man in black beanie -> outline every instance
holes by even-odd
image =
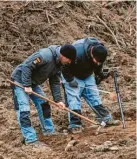
[[[62,101],[60,89],[60,83],[59,74],[62,65],[69,64],[73,61],[75,61],[76,55],[76,50],[74,46],[67,44],[63,46],[54,45],[47,47],[49,48],[44,48],[37,51],[30,56],[22,63],[15,68],[11,75],[11,79],[15,82],[20,84],[20,85],[24,86],[24,90],[16,86],[12,86],[14,103],[16,112],[17,113],[17,117],[22,134],[24,138],[25,144],[42,145],[41,142],[38,141],[36,133],[34,129],[31,125],[30,116],[30,111],[29,98],[32,100],[38,112],[38,114],[40,121],[42,129],[43,135],[47,135],[54,134],[54,126],[51,117],[51,111],[50,104],[46,101],[30,93],[33,91],[43,96],[45,96],[45,94],[40,86],[43,83],[49,78],[49,82],[54,101],[58,104],[59,107],[63,107],[65,106],[63,102]]]
[[[92,58],[94,57],[98,62],[103,63],[105,61],[108,54],[106,49],[102,44],[98,44],[100,45],[90,46],[91,50],[90,49]]]
[[[90,37],[88,38],[82,39],[77,41],[73,43],[73,45],[76,49],[77,52],[76,61],[71,63],[69,66],[64,66],[62,70],[62,79],[65,92],[66,102],[67,106],[72,110],[80,114],[81,114],[81,102],[80,98],[83,97],[95,113],[96,114],[96,118],[100,123],[104,121],[107,125],[114,124],[114,125],[119,124],[119,121],[113,120],[112,121],[112,116],[109,112],[102,104],[97,87],[97,83],[98,85],[103,79],[107,78],[108,75],[104,74],[102,70],[103,64],[106,59],[108,54],[107,50],[101,42],[94,38]],[[69,114],[69,130],[73,133],[81,132],[82,125],[81,120],[80,118],[70,113]]]
[[[62,55],[71,60],[71,61],[75,61],[76,57],[76,51],[74,46],[72,45],[67,44],[63,45],[60,49],[60,51],[61,55]]]

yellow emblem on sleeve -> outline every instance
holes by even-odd
[[[32,62],[35,64],[37,64],[41,62],[41,59],[39,57],[37,58]]]

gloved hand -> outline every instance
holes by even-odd
[[[105,79],[109,77],[111,73],[109,70],[110,69],[103,69],[102,74],[102,78]]]
[[[110,75],[110,73],[108,69],[103,70],[100,74],[99,74],[95,76],[96,83],[98,86],[101,82],[103,80],[109,77]]]
[[[99,85],[103,79],[102,80],[101,76],[97,75],[95,77],[96,84]]]
[[[78,82],[74,79],[73,80],[69,82],[69,86],[75,88],[79,87],[78,86]]]

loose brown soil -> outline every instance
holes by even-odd
[[[118,159],[132,159],[136,158],[135,154],[136,134],[136,119],[135,100],[136,102],[135,89],[136,84],[135,79],[135,71],[136,67],[135,63],[136,53],[135,39],[136,23],[135,15],[136,7],[136,2],[132,1],[118,2],[113,1],[95,2],[70,1],[46,2],[8,2],[4,1],[0,3],[0,63],[0,129],[0,158],[3,159],[55,159],[93,159],[105,159],[109,158]],[[39,139],[49,145],[52,150],[51,151],[43,149],[33,148],[30,146],[26,146],[21,143],[22,137],[17,122],[12,99],[12,95],[9,83],[5,80],[10,77],[10,75],[15,66],[22,62],[27,57],[39,48],[46,47],[52,44],[60,44],[71,43],[76,40],[88,36],[93,36],[103,42],[110,52],[106,64],[110,68],[117,67],[119,75],[118,79],[120,91],[124,109],[126,124],[126,129],[122,129],[122,124],[114,127],[108,127],[102,130],[99,135],[95,136],[95,128],[90,127],[89,123],[83,121],[84,131],[80,134],[75,135],[69,134],[65,134],[62,132],[68,128],[67,112],[63,112],[52,106],[52,116],[56,129],[61,133],[57,136],[45,137],[42,135],[36,111],[32,103],[31,106],[31,116],[32,124],[37,131]],[[111,111],[115,119],[120,119],[120,113],[117,101],[112,101],[107,94],[101,93],[101,97],[103,102]],[[114,91],[114,82],[112,76],[105,81],[104,80],[98,88],[109,91]],[[105,141],[111,141],[113,146],[117,147],[117,150],[102,150],[96,151],[92,148],[104,144]],[[88,105],[82,100],[82,105],[83,115],[92,119],[94,119],[94,115],[88,107]],[[74,139],[78,142],[68,151],[64,151],[69,141]],[[52,96],[46,83],[42,85],[48,97],[52,99]]]

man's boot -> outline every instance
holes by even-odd
[[[106,126],[109,126],[120,125],[120,122],[121,121],[112,119],[112,116],[109,112],[107,108],[106,108],[102,105],[98,105],[93,107],[93,111],[94,111],[96,115],[96,119],[100,124],[103,120],[106,124]]]
[[[74,134],[83,132],[82,131],[82,125],[81,118],[71,113],[70,114],[70,119],[69,128],[69,132],[73,133]],[[75,112],[79,114],[81,114],[81,110],[72,110]]]

